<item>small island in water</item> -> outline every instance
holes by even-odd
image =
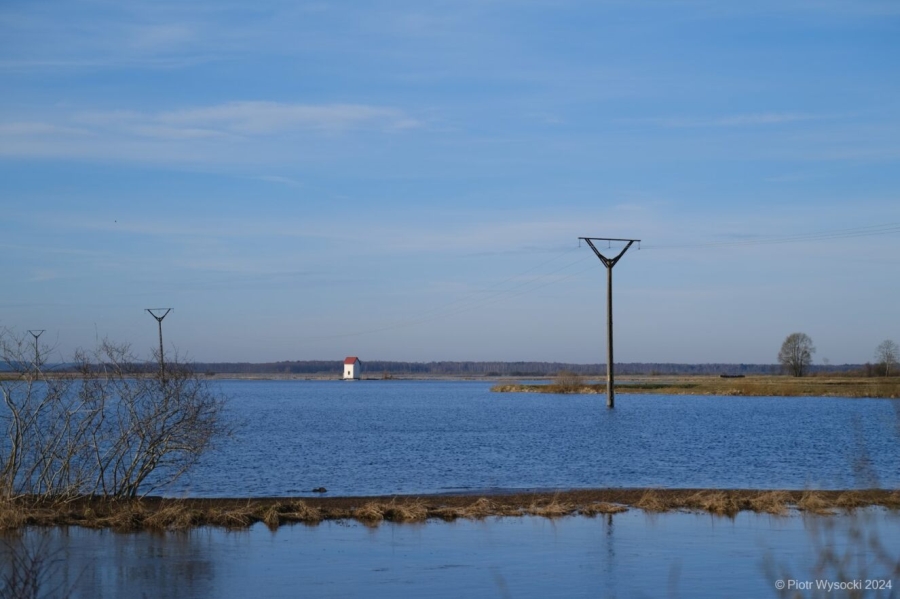
[[[731,376],[727,377],[707,375],[689,376],[658,376],[649,375],[616,378],[615,389],[616,394],[702,395],[731,396],[793,396],[871,398],[900,398],[900,377],[868,377],[833,375],[821,375],[806,377],[795,377],[784,375]],[[493,386],[491,390],[497,392],[567,394],[606,394],[606,378],[591,378],[568,372],[561,372],[554,379],[535,383],[501,382]]]

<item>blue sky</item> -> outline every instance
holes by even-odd
[[[900,339],[896,300],[900,293],[900,6],[897,2],[818,0],[788,2],[493,0],[358,2],[10,2],[0,4],[0,247],[3,257],[0,327],[42,330],[61,357],[106,335],[149,354],[157,326],[143,308],[174,307],[164,324],[166,342],[198,360],[259,361],[300,359],[493,360],[605,361],[605,270],[578,236],[642,238],[614,269],[617,362],[774,362],[781,340],[794,330],[809,333],[817,347],[816,362],[865,362],[883,338]]]

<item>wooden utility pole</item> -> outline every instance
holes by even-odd
[[[640,240],[626,239],[579,237],[579,239],[585,241],[591,248],[607,269],[607,408],[614,408],[614,368],[613,345],[613,313],[612,270],[615,265],[634,242],[640,243]],[[606,258],[596,247],[593,241],[626,242],[625,247],[613,258]]]
[[[158,309],[146,309],[146,311],[152,315],[157,321],[159,326],[159,349],[160,373],[163,380],[165,379],[164,357],[163,350],[162,321],[173,308],[167,308],[165,309],[160,308]],[[162,312],[164,309],[165,311],[161,316],[157,315],[156,312]]]
[[[28,332],[34,337],[34,341],[35,357],[34,363],[35,371],[39,371],[41,366],[40,361],[38,339],[45,330],[29,330]]]

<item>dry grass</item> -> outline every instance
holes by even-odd
[[[0,501],[0,530],[15,530],[24,527],[27,523],[24,511],[11,501]]]
[[[395,499],[388,503],[378,502],[368,502],[351,512],[353,518],[367,525],[376,526],[383,521],[396,522],[423,522],[430,516],[426,505],[417,499],[410,501],[399,501]]]
[[[748,500],[749,507],[752,511],[760,513],[765,513],[782,516],[788,514],[788,505],[792,502],[789,494],[783,491],[767,491],[760,493],[756,496]]]
[[[581,515],[589,517],[593,517],[599,515],[603,515],[614,514],[628,511],[628,508],[622,505],[605,502],[595,502],[582,507],[578,510]]]
[[[716,491],[708,492],[701,491],[685,499],[683,507],[687,509],[698,510],[720,515],[732,517],[740,512],[743,504],[731,493],[723,491]]]
[[[395,500],[385,507],[383,513],[386,520],[393,522],[422,522],[426,520],[428,516],[428,511],[426,505],[417,498],[411,502],[398,502]]]
[[[601,489],[482,497],[449,496],[409,497],[218,500],[153,498],[115,501],[86,497],[75,501],[55,502],[24,498],[0,501],[0,530],[14,530],[29,526],[78,526],[126,531],[147,530],[185,530],[199,526],[245,528],[260,522],[273,529],[288,523],[318,524],[324,520],[353,520],[376,527],[383,522],[412,523],[436,519],[447,520],[531,516],[555,518],[578,514],[585,516],[620,513],[634,507],[653,514],[676,510],[695,511],[731,517],[742,511],[783,515],[794,509],[813,514],[829,514],[871,506],[900,510],[900,491],[886,490],[830,491],[785,491],[657,489]]]
[[[668,512],[681,506],[662,498],[656,490],[647,490],[634,506],[648,512]]]
[[[531,516],[539,516],[549,518],[556,518],[571,515],[578,512],[578,506],[572,503],[560,500],[559,496],[555,495],[548,500],[537,498],[528,506],[521,510],[523,514]]]
[[[724,378],[708,375],[658,378],[654,377],[639,377],[621,378],[616,386],[616,393],[625,394],[632,393],[674,395],[764,396],[806,396],[864,398],[900,398],[900,377],[874,378],[835,376],[796,377],[763,375],[740,378]],[[497,392],[577,393],[588,394],[606,394],[605,384],[584,384],[576,387],[571,384],[562,386],[555,382],[547,384],[498,384],[490,390]]]
[[[248,501],[246,505],[227,507],[215,507],[206,511],[205,517],[203,519],[203,524],[222,527],[232,529],[239,529],[246,528],[257,522],[263,520],[258,513],[258,509],[252,503]]]
[[[297,500],[289,503],[286,510],[280,514],[282,521],[291,522],[299,522],[307,524],[317,524],[322,521],[323,517],[320,508],[309,506],[305,502]]]
[[[812,491],[805,491],[796,506],[801,510],[809,513],[821,515],[829,515],[834,513],[836,505],[834,501],[830,500],[818,492]]]
[[[152,529],[179,530],[185,530],[196,526],[199,522],[197,514],[186,505],[177,501],[175,502],[168,502],[157,509],[145,515],[142,522],[144,527]]]

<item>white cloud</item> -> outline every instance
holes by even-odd
[[[82,135],[91,133],[87,129],[55,125],[50,123],[42,122],[9,122],[7,123],[0,123],[0,136],[36,136],[59,135]]]
[[[150,113],[125,110],[81,113],[70,117],[77,122],[120,132],[153,137],[204,137],[228,134],[251,136],[266,135],[301,129],[325,131],[344,131],[362,128],[369,128],[386,131],[419,127],[421,123],[395,108],[361,104],[309,104],[262,101],[238,101],[213,105]]]
[[[197,39],[194,28],[186,24],[180,23],[170,23],[172,24],[153,25],[139,28],[134,32],[129,41],[131,47],[142,51],[163,52],[179,49]]]
[[[384,134],[397,133],[422,126],[421,122],[398,108],[365,104],[313,104],[260,101],[238,101],[212,105],[153,112],[128,110],[58,113],[48,112],[36,120],[29,115],[0,124],[0,156],[19,157],[61,157],[157,163],[247,163],[252,161],[270,164],[274,161],[294,160],[321,153],[322,144],[316,142],[327,138],[333,142],[353,133]]]
[[[703,128],[726,127],[746,127],[775,125],[808,121],[813,121],[833,119],[838,117],[831,115],[822,115],[806,113],[791,113],[763,112],[702,118],[682,117],[647,118],[637,119],[621,119],[617,122],[626,123],[642,123],[656,125],[669,128]]]
[[[364,126],[371,126],[388,129],[404,129],[418,126],[418,122],[395,109],[361,104],[294,104],[260,101],[229,102],[212,106],[161,113],[150,118],[159,122],[176,126],[211,126],[242,134],[266,134],[294,128],[306,128],[326,130],[344,130]]]

